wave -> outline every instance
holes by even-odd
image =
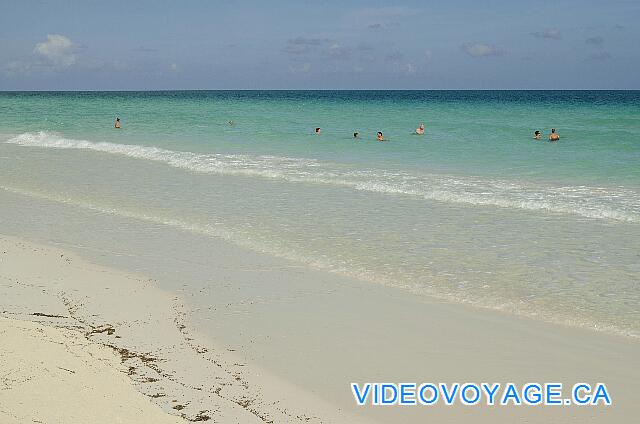
[[[321,270],[338,273],[363,280],[405,288],[409,287],[389,278],[385,279],[362,267],[355,267],[350,261],[336,260],[331,260],[327,257],[318,258],[304,255],[296,249],[290,249],[279,245],[274,245],[265,241],[258,241],[247,235],[240,229],[224,226],[220,224],[191,222],[171,217],[150,214],[146,212],[129,209],[112,207],[53,193],[46,193],[4,185],[0,184],[0,190],[18,195],[62,204],[107,215],[131,219],[174,228],[188,232],[220,239],[250,250],[299,263]]]
[[[146,212],[107,206],[53,193],[44,193],[0,184],[0,190],[18,195],[66,205],[102,214],[136,220],[173,228],[194,234],[216,238],[253,251],[298,263],[317,269],[365,281],[405,290],[420,295],[424,295],[450,302],[466,304],[485,309],[491,309],[557,324],[588,329],[638,339],[640,335],[635,330],[611,323],[603,323],[594,321],[592,316],[558,315],[554,313],[541,314],[536,307],[528,308],[528,303],[524,304],[516,299],[490,298],[461,290],[453,290],[449,287],[437,285],[430,281],[422,280],[412,282],[354,264],[351,260],[325,256],[319,257],[308,256],[297,250],[263,241],[257,241],[246,235],[240,230],[218,224],[191,222],[169,216],[155,215]]]
[[[169,150],[157,147],[71,139],[47,132],[19,134],[5,142],[25,146],[64,149],[82,149],[163,163],[173,167],[199,173],[244,176],[280,180],[291,182],[330,185],[377,193],[417,197],[437,202],[486,206],[533,211],[577,215],[587,218],[640,223],[640,193],[620,187],[614,188],[605,188],[582,186],[555,186],[527,183],[517,183],[495,179],[427,174],[417,174],[376,169],[354,169],[341,165],[311,159],[270,156],[257,156],[230,154],[199,153]]]

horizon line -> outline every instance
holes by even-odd
[[[320,92],[351,91],[367,92],[370,91],[381,91],[396,92],[405,91],[414,92],[437,91],[534,91],[640,91],[640,88],[616,88],[612,89],[598,88],[582,88],[552,89],[534,89],[530,88],[512,89],[499,88],[493,89],[469,89],[471,88],[459,89],[452,88],[448,89],[317,89],[313,88],[303,89],[284,89],[280,88],[256,89],[221,89],[199,88],[195,89],[173,88],[165,89],[35,89],[13,90],[0,90],[0,93],[12,93],[45,92],[163,92],[167,91],[176,92],[198,91],[202,92],[209,91],[271,91],[316,91]]]

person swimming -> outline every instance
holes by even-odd
[[[424,135],[424,132],[425,128],[424,123],[421,123],[417,129],[416,127],[415,133],[418,135]]]
[[[534,133],[534,139],[539,140],[541,139],[541,132],[537,130]]]
[[[353,134],[353,138],[359,138],[359,132],[354,132]]]
[[[380,132],[377,132],[377,140],[380,141],[385,141],[384,137],[382,132],[378,131]]]
[[[551,131],[551,133],[549,136],[549,140],[552,141],[558,141],[560,138],[559,134],[556,133],[556,129],[554,127]]]
[[[120,129],[121,127],[119,116],[118,118],[117,116],[114,127],[117,129]]]
[[[315,132],[316,134],[320,134],[321,130],[321,129],[322,128],[319,127],[315,128]]]

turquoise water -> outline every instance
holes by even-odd
[[[4,191],[166,226],[218,238],[315,267],[414,292],[552,321],[634,336],[640,335],[640,92],[465,91],[427,92],[241,92],[0,93],[0,184]],[[561,136],[560,143],[533,140],[533,130],[541,130],[545,137],[553,126]],[[420,121],[426,124],[425,137],[411,134]],[[116,115],[122,119],[122,130],[112,129]],[[383,131],[388,142],[376,142],[376,131]]]

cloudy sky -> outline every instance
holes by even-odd
[[[640,89],[640,0],[595,0],[377,1],[321,0],[243,1],[112,1],[74,0],[64,1],[0,0],[0,90],[115,89],[552,89]]]

